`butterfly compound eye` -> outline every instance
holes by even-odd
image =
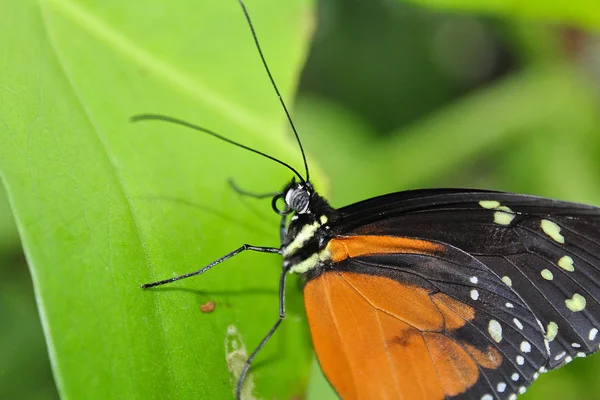
[[[289,208],[294,211],[298,213],[305,213],[308,209],[309,204],[310,200],[310,193],[306,189],[302,187],[298,187],[287,192],[285,196],[285,201]]]

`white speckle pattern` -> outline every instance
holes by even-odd
[[[583,352],[578,352],[576,355],[576,357],[584,357],[587,355]]]
[[[569,272],[573,272],[575,270],[574,266],[574,262],[572,258],[569,256],[565,255],[558,260],[557,265],[564,270]]]
[[[479,292],[475,289],[472,289],[470,292],[470,297],[474,300],[478,300],[479,296]]]
[[[598,329],[594,328],[592,328],[589,333],[588,338],[591,341],[595,340],[598,333]]]
[[[570,363],[573,359],[572,357],[568,356],[564,359],[565,364],[566,364]]]
[[[488,327],[488,331],[491,337],[496,343],[500,343],[503,339],[502,334],[502,328],[499,322],[493,319],[489,321]]]
[[[562,351],[564,352],[562,352],[555,356],[555,360],[557,361],[563,358],[564,356],[565,358],[566,352]]]
[[[497,384],[497,390],[499,393],[503,393],[506,389],[507,385],[505,384],[507,383],[501,382]]]
[[[509,396],[508,400],[516,400],[517,398],[516,394],[513,394]]]
[[[509,276],[504,276],[503,275],[502,280],[507,286],[511,287],[512,285],[512,281]]]
[[[481,400],[493,400],[493,396],[489,394],[486,394],[481,397]]]
[[[523,356],[520,355],[516,357],[516,361],[518,365],[524,365],[524,363],[525,361]]]
[[[517,381],[518,381],[520,377],[518,373],[514,373],[511,375],[511,379],[516,382]]]
[[[478,278],[476,276],[472,276],[470,279],[470,282],[474,284],[477,284],[478,282]]]
[[[514,318],[513,321],[516,327],[521,330],[523,329],[523,326],[521,322],[516,318]]]
[[[543,219],[541,222],[541,227],[544,233],[545,233],[556,242],[563,244],[565,243],[565,240],[561,233],[560,234],[561,228],[557,224],[549,220]]]
[[[570,345],[574,348],[581,348],[581,345],[578,343],[573,343]]]
[[[547,370],[543,365],[542,367],[540,367],[539,371],[540,373],[544,373],[548,371]]]
[[[533,376],[533,378],[534,380],[538,378],[540,375],[540,373],[539,372],[535,372]]]
[[[579,312],[585,309],[586,303],[586,299],[581,295],[577,293],[575,293],[571,299],[567,298],[565,301],[567,308],[573,312]]]
[[[526,391],[526,387],[522,386],[518,389],[518,393],[520,394],[524,394]]]
[[[531,351],[531,345],[529,342],[525,341],[524,341],[522,343],[521,341],[520,350],[524,353],[530,353]]]
[[[504,305],[508,308],[514,308],[514,305],[512,303],[508,302]]]
[[[543,269],[540,274],[544,279],[549,281],[553,280],[553,275],[551,271],[547,269]]]

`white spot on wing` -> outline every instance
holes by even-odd
[[[563,358],[564,356],[565,358],[566,352],[562,351],[564,352],[562,352],[555,356],[555,360],[557,361]]]
[[[518,381],[520,377],[518,373],[514,373],[511,375],[511,379],[516,382],[517,381]]]
[[[503,340],[502,333],[502,328],[499,322],[493,319],[489,321],[488,327],[488,331],[491,337],[495,342],[499,343]]]
[[[493,396],[489,394],[486,394],[481,397],[481,400],[493,400]]]
[[[509,276],[504,276],[503,275],[502,280],[507,286],[511,287],[512,285],[512,281]]]
[[[591,341],[595,340],[598,333],[598,329],[594,328],[592,328],[589,333],[588,338]]]
[[[502,382],[501,382],[497,384],[497,390],[499,393],[503,393],[505,390],[507,386],[506,383]]]
[[[475,289],[472,289],[470,292],[470,297],[474,300],[478,300],[479,296],[479,292]]]
[[[519,355],[516,357],[516,361],[518,365],[524,365],[524,363],[525,361],[523,356]]]
[[[470,279],[470,282],[474,284],[477,284],[478,282],[478,278],[476,276],[472,276]]]
[[[513,322],[518,329],[522,330],[523,328],[523,326],[521,322],[516,318],[515,319],[514,317]]]
[[[514,305],[512,303],[508,302],[504,305],[508,308],[514,308]]]
[[[522,343],[521,341],[520,350],[524,353],[530,353],[531,351],[531,345],[529,342],[525,341],[524,341]]]

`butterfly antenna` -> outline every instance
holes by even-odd
[[[162,121],[177,124],[183,126],[205,133],[228,143],[241,148],[262,156],[288,168],[303,181],[305,180],[298,171],[290,165],[276,158],[255,149],[249,147],[220,135],[213,131],[180,119],[160,114],[141,114],[130,117],[130,122],[149,121],[147,120]]]
[[[254,27],[249,14],[243,0],[238,0],[246,19],[251,32],[252,36],[266,72],[277,95],[289,122],[291,128],[294,133],[295,137],[300,149],[302,156],[306,174],[306,181],[309,181],[309,171],[305,153],[297,131],[290,114],[277,86],[269,68],[262,50]],[[301,181],[305,181],[302,177]]]

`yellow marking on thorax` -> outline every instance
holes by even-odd
[[[289,271],[291,273],[297,273],[301,274],[306,272],[325,262],[330,261],[331,255],[329,251],[328,246],[320,252],[312,254],[311,256],[304,260],[294,265]]]
[[[304,226],[289,245],[287,245],[283,251],[284,258],[293,254],[301,248],[307,242],[312,239],[319,228],[329,220],[326,215],[322,215],[319,220],[312,223]]]

